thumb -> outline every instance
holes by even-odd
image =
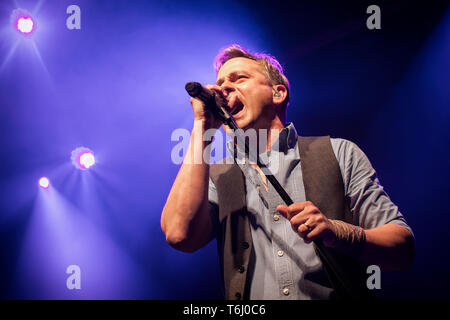
[[[291,217],[290,216],[288,207],[284,205],[278,205],[277,207],[277,211],[283,216],[287,219],[290,220]]]

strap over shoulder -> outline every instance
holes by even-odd
[[[302,172],[305,190],[306,199],[314,203],[328,218],[341,220],[352,224],[359,223],[353,217],[345,202],[345,193],[343,180],[339,165],[331,145],[330,136],[322,136],[318,137],[299,137],[298,141]]]

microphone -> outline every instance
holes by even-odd
[[[234,120],[228,111],[226,107],[226,103],[223,98],[214,91],[207,88],[197,82],[188,82],[185,86],[186,90],[190,96],[199,99],[204,103],[206,108],[210,111],[217,117],[218,117],[223,121],[227,123]]]

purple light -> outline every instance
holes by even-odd
[[[39,179],[39,186],[45,189],[49,189],[48,188],[50,184],[49,179],[45,177],[43,177]]]
[[[26,37],[31,36],[31,35],[36,29],[36,22],[28,11],[24,9],[19,8],[13,10],[10,16],[10,22],[13,26],[15,30],[21,34]]]
[[[80,155],[79,162],[81,168],[87,169],[94,165],[95,163],[95,158],[92,152],[85,152]]]
[[[17,30],[23,33],[28,34],[32,32],[33,30],[34,23],[31,17],[21,17],[17,20],[17,24],[16,26]]]
[[[84,147],[79,147],[72,151],[71,157],[72,163],[77,169],[83,170],[86,170],[93,166],[96,162],[93,151],[88,148]]]

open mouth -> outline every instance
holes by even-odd
[[[237,96],[235,96],[229,100],[228,105],[230,109],[229,112],[234,116],[244,109],[244,105],[243,104]]]

